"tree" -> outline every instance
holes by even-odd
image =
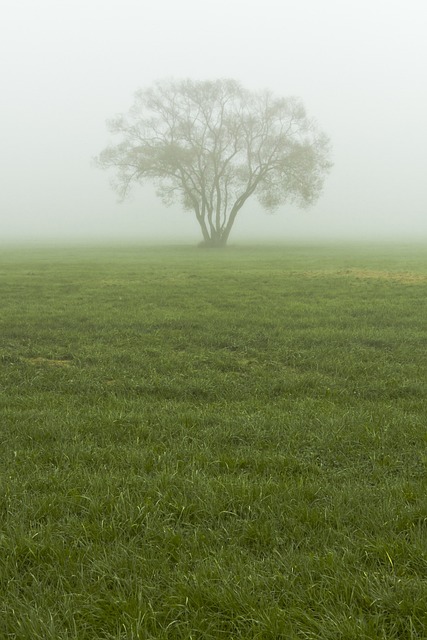
[[[273,210],[285,202],[295,202],[302,206],[311,205],[318,197],[322,189],[324,177],[330,168],[328,139],[307,116],[301,101],[296,98],[277,98],[270,91],[250,92],[233,80],[222,79],[214,81],[194,81],[190,80],[158,82],[153,87],[136,92],[134,104],[127,115],[120,115],[108,123],[110,132],[120,137],[118,144],[107,147],[96,159],[98,166],[116,170],[115,187],[123,199],[133,184],[151,180],[156,184],[158,194],[167,205],[179,199],[184,209],[193,211],[202,231],[204,243],[208,246],[225,246],[238,212],[253,194],[266,210]]]

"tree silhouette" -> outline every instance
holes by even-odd
[[[119,137],[119,142],[103,150],[96,160],[99,167],[115,170],[115,187],[123,199],[133,184],[151,180],[157,186],[157,193],[167,205],[179,199],[184,209],[193,211],[202,231],[204,243],[209,246],[225,246],[238,213],[250,196],[255,196],[264,208],[271,211],[287,201],[306,207],[316,201],[322,189],[324,178],[330,168],[328,139],[307,116],[301,101],[296,98],[277,98],[270,91],[250,92],[233,80],[222,79],[214,81],[194,81],[190,80],[158,82],[153,87],[136,92],[134,104],[128,114],[117,117],[109,122],[109,131]]]

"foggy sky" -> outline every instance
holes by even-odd
[[[424,0],[262,0],[217,0],[207,3],[197,0],[3,0],[0,18],[0,172],[0,240],[59,238],[195,241],[200,240],[198,225],[189,212],[182,212],[178,206],[166,208],[150,188],[135,188],[132,199],[118,204],[106,173],[94,168],[91,161],[111,140],[104,121],[130,108],[135,90],[163,77],[209,79],[233,77],[250,89],[270,89],[277,95],[301,97],[309,113],[332,140],[334,165],[318,204],[305,211],[286,205],[270,216],[254,201],[240,212],[230,242],[246,239],[334,237],[365,238],[427,238],[427,85],[426,80],[427,40],[425,36],[427,9]]]

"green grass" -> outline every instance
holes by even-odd
[[[406,639],[427,638],[427,307],[427,251],[423,246],[293,246],[273,248],[231,248],[222,252],[185,248],[3,249],[0,261],[0,638],[19,640],[170,639],[321,640]]]

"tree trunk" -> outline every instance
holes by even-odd
[[[225,233],[225,230],[219,231],[212,229],[209,230],[203,218],[197,217],[198,221],[202,230],[203,240],[199,245],[200,247],[211,248],[221,248],[226,246],[227,241],[229,233]]]
[[[212,236],[208,239],[203,240],[199,245],[200,246],[204,248],[222,248],[226,246],[227,240],[223,235],[217,235],[215,234],[212,238]]]

